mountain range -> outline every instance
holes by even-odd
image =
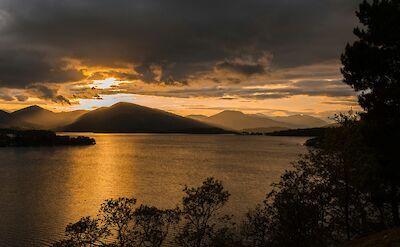
[[[256,131],[269,132],[285,129],[311,128],[318,127],[322,127],[328,125],[329,123],[321,119],[312,116],[300,114],[288,116],[273,117],[269,117],[263,114],[246,114],[239,111],[231,111],[227,110],[208,117],[203,115],[191,115],[187,116],[187,117],[226,129],[238,131]]]
[[[140,132],[145,133],[229,133],[232,131],[246,131],[250,132],[255,131],[270,132],[278,130],[302,128],[322,127],[329,124],[321,119],[306,115],[296,115],[284,117],[271,117],[261,114],[246,114],[239,111],[224,111],[209,117],[202,115],[191,115],[184,117],[164,111],[134,104],[121,102],[108,107],[104,107],[89,111],[80,110],[68,112],[53,112],[37,106],[30,106],[10,113],[0,110],[0,128],[33,129],[44,129],[62,131],[87,132],[129,132],[136,133]]]
[[[81,116],[89,111],[80,110],[68,112],[58,112],[58,113],[47,110],[35,105],[29,107],[18,110],[10,114],[12,119],[17,123],[28,123],[37,128],[42,129],[57,129],[70,124],[74,122]]]
[[[121,102],[108,107],[104,107],[91,111],[76,111],[56,113],[42,108],[38,106],[32,106],[10,113],[4,111],[0,111],[0,128],[33,129],[45,129],[61,131],[82,132],[123,132],[166,133],[229,133],[226,130],[198,121],[180,116],[160,110],[129,103]]]
[[[202,122],[187,118],[164,111],[129,103],[118,103],[110,107],[105,107],[94,110],[83,115],[73,123],[64,127],[63,131],[94,132],[130,132],[153,133],[228,133],[224,130]]]

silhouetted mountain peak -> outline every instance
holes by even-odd
[[[214,118],[216,116],[242,116],[246,115],[244,113],[240,111],[230,110],[225,110],[215,115],[214,114]]]
[[[25,123],[24,126],[31,125],[38,129],[55,129],[62,126],[69,124],[75,121],[79,117],[87,111],[81,111],[61,112],[57,113],[43,108],[37,105],[33,105],[16,111],[10,114],[12,116],[14,123],[20,122],[21,123]]]
[[[10,113],[2,110],[0,110],[0,128],[16,128],[20,129],[25,128],[34,128],[35,126],[31,124],[21,120],[15,117]]]
[[[132,103],[124,102],[119,102],[109,107],[103,107],[103,109],[114,110],[127,110],[148,109],[152,109],[148,107],[147,107]]]
[[[54,113],[41,107],[37,105],[33,105],[16,111],[15,110],[12,114],[14,115],[25,114],[29,114],[46,113]]]
[[[329,123],[323,120],[309,115],[303,114],[294,114],[296,115],[285,116],[273,117],[272,119],[283,122],[292,124],[298,127],[299,128],[307,128],[320,127],[324,126],[328,124]]]
[[[0,114],[4,115],[8,115],[9,113],[3,110],[0,110]]]
[[[64,130],[71,131],[83,131],[106,132],[134,132],[167,133],[225,133],[224,130],[197,121],[160,110],[138,105],[132,103],[120,102],[108,107],[103,107],[87,113],[82,116],[75,122],[65,127]]]
[[[228,129],[239,130],[251,128],[256,128],[281,127],[289,127],[289,125],[272,120],[265,116],[260,116],[253,114],[246,114],[240,111],[230,110],[226,110],[219,113],[204,119],[196,118],[199,120],[216,126],[220,126]]]
[[[10,118],[10,113],[6,112],[7,111],[0,110],[0,121],[3,120]]]

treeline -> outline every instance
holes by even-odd
[[[287,136],[308,137],[317,137],[325,135],[332,128],[328,127],[322,127],[320,128],[314,128],[294,129],[290,129],[275,131],[270,132],[266,132],[258,131],[257,129],[253,130],[242,131],[240,134],[243,135],[256,135],[277,136]]]
[[[83,136],[74,137],[66,136],[60,136],[55,133],[56,132],[44,130],[22,130],[4,129],[0,129],[0,147],[16,147],[39,146],[62,146],[66,145],[70,146],[87,145],[92,145],[96,144],[95,139]]]

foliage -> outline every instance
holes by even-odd
[[[217,230],[216,222],[226,219],[228,217],[218,218],[219,210],[225,205],[229,198],[230,194],[226,191],[225,191],[221,182],[212,178],[207,178],[199,188],[193,188],[185,187],[184,191],[185,195],[182,200],[182,206],[181,213],[183,218],[184,224],[181,229],[176,238],[177,243],[182,246],[191,246],[198,247],[210,245],[211,239],[215,237]]]
[[[177,210],[163,210],[148,206],[142,205],[139,207],[135,208],[136,198],[127,198],[123,197],[116,199],[108,199],[101,205],[97,219],[93,219],[89,217],[82,218],[77,222],[73,224],[69,224],[66,228],[66,239],[52,244],[56,247],[83,246],[96,246],[113,247],[117,246],[124,247],[136,246],[143,247],[156,247],[161,246],[167,236],[169,228],[179,221],[179,214]]]
[[[83,217],[77,223],[69,224],[66,228],[66,235],[68,239],[63,241],[58,242],[52,246],[97,246],[99,245],[106,246],[104,240],[110,235],[110,231],[105,227],[100,227],[98,219],[93,219],[89,217]]]
[[[105,227],[109,229],[114,229],[117,233],[117,242],[119,246],[126,246],[128,242],[127,236],[128,234],[130,221],[134,218],[134,206],[136,203],[136,198],[127,198],[123,197],[116,200],[110,199],[106,200],[101,206],[99,215],[101,220]]]
[[[171,227],[176,226],[181,220],[183,224],[179,229],[181,230],[174,229],[176,233],[176,242],[183,246],[213,246],[217,247],[230,246],[239,246],[240,239],[236,238],[237,234],[233,229],[233,223],[230,223],[230,216],[218,214],[220,210],[226,203],[230,195],[224,188],[221,182],[212,178],[208,178],[203,182],[202,186],[198,187],[190,188],[186,186],[183,190],[185,194],[182,201],[182,208],[170,209],[162,210],[155,207],[144,205],[136,206],[136,198],[128,198],[108,199],[101,205],[97,220],[86,216],[76,223],[68,225],[66,229],[66,239],[53,244],[53,246],[67,247],[68,246],[112,246],[129,247],[133,246],[144,247],[161,247],[168,237]]]
[[[162,245],[167,236],[169,232],[170,227],[178,223],[180,219],[179,210],[161,210],[155,207],[142,205],[135,210],[134,219],[134,223],[135,227],[130,233],[131,242],[133,246],[148,247],[158,247]]]
[[[374,0],[372,4],[366,1],[361,4],[357,15],[364,28],[355,28],[354,33],[358,39],[351,45],[347,45],[345,52],[342,56],[343,69],[342,70],[346,83],[352,86],[356,91],[360,92],[359,97],[360,104],[369,114],[374,115],[394,114],[399,116],[400,100],[400,80],[400,0]]]
[[[376,158],[376,164],[371,170],[373,175],[368,178],[371,182],[371,192],[376,203],[383,207],[390,203],[393,224],[399,226],[400,222],[399,210],[400,198],[400,168],[398,164],[398,152],[397,143],[400,137],[400,46],[400,0],[375,0],[371,3],[366,1],[361,4],[357,16],[363,26],[355,29],[354,33],[358,39],[352,44],[347,46],[345,52],[342,56],[344,82],[351,86],[358,92],[360,105],[366,110],[362,115],[362,122],[360,126],[366,144],[369,148],[369,152]]]

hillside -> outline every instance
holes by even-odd
[[[5,121],[6,121],[10,118],[10,114],[2,110],[0,110],[0,122]]]
[[[282,122],[296,126],[298,128],[309,128],[322,127],[328,125],[329,123],[321,119],[312,116],[301,114],[296,114],[298,115],[284,116],[272,117],[270,118],[276,121]]]
[[[241,131],[248,133],[271,133],[279,131],[285,131],[290,129],[283,127],[269,127],[267,128],[256,128],[244,129]]]
[[[263,116],[245,114],[239,111],[224,111],[217,114],[208,117],[201,115],[189,115],[188,117],[216,126],[237,131],[240,131],[244,129],[266,128],[277,127],[281,127],[288,128],[292,127],[291,125],[273,120]]]
[[[30,106],[17,111],[11,113],[11,117],[15,120],[14,121],[22,123],[23,122],[29,123],[35,126],[40,129],[56,129],[61,127],[72,123],[76,120],[81,116],[87,112],[87,111],[78,110],[80,111],[62,112],[56,113],[42,108],[38,106],[34,105],[35,106]]]
[[[239,111],[229,111],[227,110],[205,118],[202,115],[193,117],[193,114],[191,117],[200,121],[217,126],[233,130],[240,131],[244,129],[262,128],[279,127],[284,127],[288,128],[293,127],[289,124],[283,123],[284,122],[279,122],[263,116],[245,114]]]
[[[9,127],[10,123],[12,120],[12,119],[9,113],[8,113],[4,111],[0,110],[0,128],[5,128]]]
[[[138,133],[142,132],[147,133],[226,133],[225,130],[191,119],[182,117],[177,115],[160,110],[129,103],[118,103],[110,107],[105,107],[97,109],[83,115],[75,122],[61,129],[64,131],[92,132],[127,132]]]
[[[0,110],[0,128],[7,128],[26,129],[35,128],[36,126],[30,123],[27,123],[27,122],[15,119],[10,113]]]
[[[318,118],[307,115],[303,115],[301,114],[288,116],[276,117],[270,117],[263,114],[246,114],[239,111],[234,111],[226,110],[214,115],[209,117],[202,115],[188,115],[187,117],[213,125],[221,127],[238,131],[248,131],[253,132],[258,129],[262,129],[262,132],[269,132],[279,130],[289,129],[308,128],[320,127],[328,125],[329,123],[325,121]]]

